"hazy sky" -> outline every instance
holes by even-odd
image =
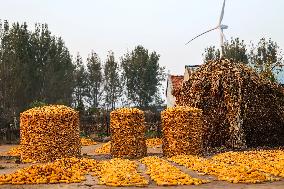
[[[127,50],[131,50],[136,46],[140,44],[149,49],[154,50],[161,55],[160,64],[164,66],[174,74],[183,74],[185,64],[202,64],[202,54],[207,46],[214,45],[219,45],[219,33],[214,31],[196,40],[187,46],[183,45],[191,38],[200,33],[217,25],[223,0],[100,0],[83,0],[79,1],[67,0],[1,0],[0,13],[0,20],[6,19],[10,22],[27,22],[31,30],[35,22],[47,23],[52,33],[63,38],[71,53],[74,55],[79,51],[85,60],[92,49],[97,52],[102,60],[105,60],[108,51],[113,50],[118,60]],[[226,38],[235,37],[239,37],[249,43],[249,41],[257,42],[262,37],[272,38],[284,49],[284,0],[227,0],[226,5],[223,23],[230,27],[225,31]]]

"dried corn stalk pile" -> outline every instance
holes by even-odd
[[[162,112],[161,117],[162,115],[163,146],[162,146],[164,155],[168,157],[184,154],[201,154],[203,150],[203,135],[204,131],[202,119],[201,120],[202,114],[202,110],[195,108],[178,106],[176,107],[168,108]]]
[[[79,156],[81,149],[80,137],[79,128],[79,113],[70,108],[62,105],[53,105],[49,106],[45,106],[41,107],[33,108],[24,112],[20,116],[20,126],[21,146],[22,150],[21,159],[24,160],[30,160],[34,161],[45,162],[52,161],[59,158],[68,157]]]
[[[121,108],[111,112],[110,117],[111,141],[111,153],[113,157],[119,157],[136,158],[145,156],[147,152],[147,149],[144,135],[145,133],[145,126],[144,124],[145,120],[144,116],[144,112],[138,109],[134,108]]]
[[[260,146],[267,145],[271,146],[280,145],[284,145],[284,113],[283,115],[284,96],[279,85],[271,82],[266,79],[261,77],[251,68],[241,63],[237,63],[230,60],[221,59],[216,61],[210,61],[201,66],[198,70],[191,74],[188,81],[184,82],[181,88],[173,93],[175,95],[177,105],[197,107],[203,110],[203,114],[205,118],[205,123],[208,127],[207,134],[207,146],[218,146],[225,145],[231,147]]]

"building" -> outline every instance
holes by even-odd
[[[172,75],[168,74],[167,82],[166,93],[167,107],[173,107],[175,104],[175,100],[177,99],[173,96],[172,92],[175,90],[176,90],[181,87],[184,80],[184,76],[182,75]]]
[[[178,90],[182,85],[183,82],[188,80],[190,75],[198,68],[199,68],[200,65],[186,65],[184,75],[174,75],[168,74],[167,81],[166,93],[167,107],[173,107],[175,104],[176,99],[173,94],[172,94],[174,90]]]
[[[278,70],[274,71],[274,74],[276,75],[276,79],[283,87],[284,85],[284,71],[281,67],[280,70]]]
[[[199,65],[185,65],[184,80],[185,81],[187,81],[188,80],[190,75],[201,66]]]

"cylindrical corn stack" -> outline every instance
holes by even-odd
[[[81,151],[80,135],[79,126],[79,116],[78,112],[68,107],[61,105],[52,105],[46,106],[33,108],[21,113],[20,118],[20,136],[21,146],[23,150],[21,156],[21,160],[28,160],[42,162],[48,162],[60,158],[68,157],[79,156]]]
[[[145,138],[145,121],[144,112],[138,109],[134,108],[121,108],[111,112],[110,117],[111,141],[111,155],[114,157],[137,158],[145,156],[147,154],[147,150]]]
[[[162,116],[163,143],[163,147],[162,145],[164,155],[168,157],[184,154],[191,154],[196,155],[202,153],[203,149],[203,137],[204,131],[202,119],[201,120],[202,114],[202,110],[200,109],[189,107],[178,106],[176,107],[168,108],[162,112],[161,116]]]

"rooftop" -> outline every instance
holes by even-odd
[[[184,81],[184,76],[182,75],[171,75],[171,79],[173,87],[173,90],[175,90],[179,89],[182,85],[183,79]]]

